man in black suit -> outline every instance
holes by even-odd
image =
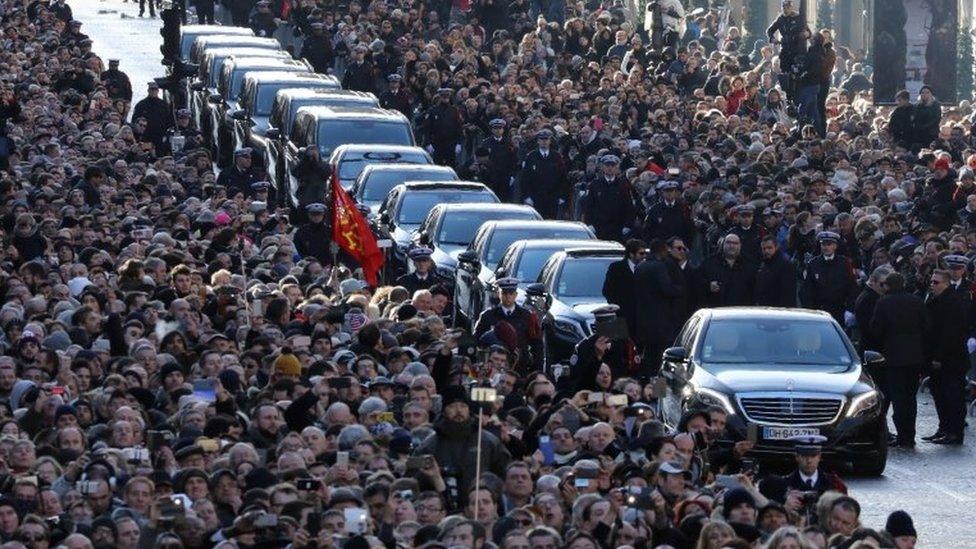
[[[602,292],[608,303],[619,307],[617,315],[627,321],[630,334],[632,338],[636,337],[635,298],[635,271],[647,254],[645,243],[639,239],[629,239],[625,245],[625,257],[619,261],[611,263],[608,267],[603,287]]]
[[[888,275],[895,271],[889,266],[883,265],[874,269],[868,278],[863,289],[855,301],[854,310],[855,322],[858,332],[858,349],[861,354],[868,350],[881,351],[881,340],[871,329],[871,323],[877,303],[885,292],[884,282]],[[885,386],[884,380],[886,372],[885,363],[879,364],[866,364],[865,369],[882,391]],[[886,398],[883,405],[886,416],[889,403]]]
[[[938,432],[923,438],[936,444],[951,445],[962,445],[966,410],[966,382],[965,375],[968,364],[966,341],[968,336],[969,314],[968,299],[949,289],[951,275],[945,270],[934,270],[930,278],[930,289],[926,299],[926,306],[932,320],[932,338],[928,347],[931,367],[930,386],[939,419]]]
[[[893,446],[910,448],[914,446],[917,405],[916,395],[919,384],[919,377],[926,360],[926,345],[930,331],[931,321],[924,302],[921,298],[908,292],[905,287],[905,277],[895,271],[885,279],[885,295],[879,299],[869,328],[877,337],[886,360],[886,379],[882,389],[892,406],[897,435],[892,442]]]
[[[504,203],[512,199],[512,179],[518,164],[518,157],[510,138],[506,133],[506,120],[497,118],[490,121],[489,126],[492,134],[480,144],[489,150],[487,171],[485,181],[488,185]]]
[[[796,270],[792,262],[788,260],[780,250],[775,235],[767,234],[761,240],[762,261],[757,273],[755,295],[756,305],[775,307],[795,307],[797,303],[797,277]]]
[[[637,337],[643,346],[642,373],[654,376],[659,370],[663,351],[672,343],[679,329],[677,305],[685,292],[680,280],[674,279],[669,272],[668,266],[665,260],[668,253],[666,244],[658,239],[650,243],[650,257],[638,266],[635,272],[636,290],[635,296]]]

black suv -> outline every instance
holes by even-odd
[[[486,222],[479,228],[468,249],[458,254],[458,267],[456,273],[454,302],[455,312],[454,321],[456,325],[472,325],[486,306],[490,306],[496,267],[510,245],[520,239],[551,240],[577,239],[582,240],[595,240],[596,236],[587,226],[580,222],[545,220],[499,220]]]
[[[500,202],[495,193],[482,183],[458,181],[408,181],[392,188],[378,210],[378,221],[377,232],[389,236],[393,241],[392,259],[396,269],[405,270],[407,265],[406,256],[414,232],[421,224],[434,206],[445,203],[466,203],[479,202],[496,204]]]
[[[276,171],[276,167],[283,165],[284,148],[295,118],[299,109],[308,106],[379,108],[379,100],[371,93],[347,90],[322,88],[311,89],[307,88],[290,88],[279,90],[275,97],[269,118],[269,127],[265,133],[267,139],[264,162],[270,182],[278,189],[283,188],[285,181],[282,174]],[[278,197],[284,198],[283,193],[277,193]]]
[[[218,155],[214,156],[221,165],[226,165],[233,153],[232,146],[233,142],[230,133],[231,126],[228,114],[238,109],[238,101],[246,74],[258,72],[292,72],[313,74],[307,62],[284,59],[264,58],[240,58],[232,57],[224,62],[218,81],[217,92],[208,98],[207,114],[212,132],[210,136],[204,135],[205,139],[209,138],[212,149]]]
[[[289,53],[281,50],[244,47],[245,48],[233,48],[217,47],[206,51],[203,59],[199,66],[197,77],[193,80],[187,79],[187,92],[190,99],[188,107],[195,125],[204,135],[210,135],[212,130],[209,126],[209,120],[204,116],[210,95],[215,94],[218,80],[225,62],[232,58],[258,58],[293,59]]]
[[[765,461],[791,462],[794,451],[793,436],[825,435],[824,454],[826,460],[852,464],[856,473],[876,476],[884,472],[888,447],[884,400],[873,381],[862,369],[863,362],[876,363],[884,359],[877,352],[867,351],[862,361],[844,332],[828,313],[810,310],[736,307],[699,310],[685,323],[673,347],[665,350],[661,372],[669,384],[666,396],[661,399],[661,416],[666,425],[674,427],[686,410],[717,405],[728,412],[727,435],[734,441],[748,438],[750,424],[756,425],[757,444],[749,454]]]
[[[298,111],[286,144],[283,159],[273,168],[286,183],[286,202],[292,210],[298,206],[298,182],[292,173],[292,168],[298,164],[308,148],[317,148],[320,162],[326,166],[334,150],[340,145],[361,143],[368,144],[415,145],[414,136],[409,122],[403,114],[396,111],[374,108],[315,107],[303,107]]]
[[[233,123],[234,148],[249,147],[253,149],[253,153],[258,165],[263,165],[267,140],[266,133],[269,127],[269,118],[275,97],[279,90],[294,88],[339,90],[340,86],[339,81],[333,76],[312,73],[276,72],[259,72],[245,75],[241,93],[238,103],[239,109],[228,114]]]
[[[577,343],[592,334],[595,321],[593,310],[608,304],[601,292],[609,264],[620,260],[623,255],[623,245],[601,241],[599,245],[567,249],[553,254],[541,269],[537,283],[531,284],[526,288],[527,301],[539,312],[543,331],[544,365],[549,366],[569,359]]]

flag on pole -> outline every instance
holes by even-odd
[[[362,267],[366,281],[372,286],[377,286],[377,274],[384,261],[383,252],[378,248],[377,240],[364,217],[350,197],[342,188],[339,183],[338,177],[334,175],[331,179],[332,217],[332,239],[337,245],[359,263]]]

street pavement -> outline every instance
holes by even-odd
[[[976,476],[972,465],[976,462],[976,446],[973,442],[976,430],[976,418],[970,418],[966,444],[961,447],[944,447],[922,442],[913,450],[895,450],[891,451],[885,475],[879,478],[845,478],[851,494],[862,504],[862,524],[874,528],[883,528],[887,515],[894,510],[903,509],[913,516],[919,535],[919,547],[976,547],[975,541],[961,541],[966,524],[974,516],[972,510],[976,504]],[[82,30],[93,40],[93,50],[105,60],[112,58],[120,59],[120,69],[127,73],[132,83],[135,102],[146,96],[146,82],[163,75],[159,47],[161,43],[159,18],[137,18],[138,3],[118,0],[68,0],[75,18],[83,22]],[[924,393],[920,396],[918,430],[919,437],[930,434],[937,428],[936,415],[930,394]]]

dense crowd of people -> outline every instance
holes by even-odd
[[[216,11],[266,37],[288,32],[287,44],[322,72],[334,72],[348,89],[372,92],[414,120],[416,134],[438,161],[490,187],[504,200],[531,204],[548,218],[583,219],[600,237],[626,243],[626,255],[607,277],[605,317],[626,317],[632,342],[590,337],[580,343],[564,378],[536,369],[526,358],[528,332],[499,319],[476,340],[445,325],[452,295],[447,281],[431,279],[423,288],[366,284],[363,272],[332,264],[324,224],[328,205],[312,203],[301,228],[291,225],[243,149],[220,179],[185,110],[169,111],[154,82],[138,105],[118,62],[104,64],[63,0],[0,0],[4,50],[0,54],[0,291],[0,539],[5,547],[263,547],[740,548],[914,547],[917,533],[909,514],[895,510],[884,524],[862,525],[860,503],[822,458],[821,439],[797,440],[795,461],[785,477],[750,458],[753,442],[728,440],[722,407],[689,411],[672,430],[655,418],[655,364],[686,318],[698,308],[737,305],[805,306],[829,311],[863,348],[884,352],[888,363],[871,372],[894,407],[897,446],[915,445],[915,387],[928,375],[941,420],[935,443],[961,444],[965,410],[965,374],[976,345],[970,325],[976,189],[971,103],[942,107],[925,87],[915,103],[903,92],[894,108],[872,105],[865,54],[833,45],[830,31],[809,32],[789,0],[766,37],[745,36],[715,8],[696,10],[669,0],[648,26],[625,3],[522,0],[359,2],[227,0]],[[214,0],[191,2],[202,23],[214,19]],[[501,284],[499,308],[518,309],[513,286]],[[472,399],[471,384],[493,387],[496,397]],[[429,253],[413,254],[421,273],[429,272]],[[250,184],[227,184],[233,170],[246,174]]]

